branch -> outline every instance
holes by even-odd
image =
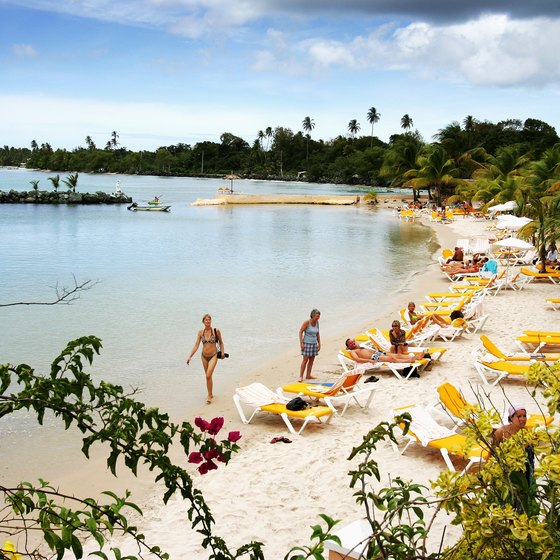
[[[74,286],[70,288],[64,287],[66,286],[61,287],[57,284],[54,288],[56,295],[56,300],[49,302],[15,302],[3,304],[0,303],[0,307],[4,307],[24,305],[51,305],[64,304],[69,305],[74,301],[80,298],[80,292],[88,290],[95,286],[99,282],[97,281],[87,280],[80,283],[77,282],[75,276],[73,276],[74,282]]]

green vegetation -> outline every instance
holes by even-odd
[[[502,443],[479,472],[460,473],[442,472],[429,488],[397,477],[388,487],[378,488],[383,475],[375,459],[377,446],[388,439],[396,442],[396,432],[409,427],[410,415],[404,414],[391,423],[385,421],[372,429],[352,451],[348,459],[360,459],[354,470],[350,471],[350,487],[371,528],[371,536],[360,545],[364,559],[403,560],[508,560],[519,557],[528,560],[554,559],[560,557],[560,433],[557,427],[521,431]],[[142,464],[161,483],[164,504],[177,492],[186,502],[188,518],[212,559],[229,560],[244,557],[254,560],[265,560],[262,543],[252,542],[230,551],[225,541],[216,535],[215,521],[200,491],[195,488],[191,474],[169,458],[173,446],[179,446],[201,475],[218,468],[219,462],[226,464],[239,449],[240,432],[231,432],[220,442],[216,437],[223,426],[223,417],[174,425],[158,408],[149,408],[115,385],[94,381],[84,369],[100,351],[101,341],[91,336],[73,340],[53,362],[49,374],[39,375],[29,365],[0,365],[0,418],[25,409],[34,413],[40,425],[47,413],[59,418],[67,429],[74,425],[83,435],[82,451],[87,457],[92,446],[100,443],[108,447],[107,464],[114,474],[120,464],[135,473]],[[83,539],[98,544],[93,554],[104,559],[169,558],[158,546],[147,543],[139,528],[129,522],[129,515],[141,512],[127,493],[122,497],[106,491],[100,500],[66,495],[40,478],[37,484],[23,482],[15,487],[0,486],[5,506],[0,507],[0,531],[6,540],[0,547],[0,559],[84,557]],[[333,533],[338,522],[322,513],[322,524],[312,525],[311,543],[295,547],[285,555],[286,560],[325,560],[325,543],[339,540]],[[549,415],[560,413],[560,363],[550,367],[538,362],[531,367],[526,379],[546,398]],[[467,441],[490,446],[491,426],[500,420],[497,411],[476,404],[465,408]],[[451,524],[461,528],[461,537],[450,548],[436,550],[427,543],[437,515],[450,515]],[[138,544],[138,555],[123,556],[118,548],[108,549],[108,538],[125,534]],[[535,478],[529,487],[525,473],[529,445],[537,458]],[[25,537],[18,540],[26,544],[16,549],[13,542],[36,531],[42,535],[43,549],[32,548]],[[442,535],[433,535],[438,543]]]
[[[104,172],[149,175],[193,176],[235,173],[243,177],[295,179],[300,171],[306,171],[306,180],[375,186],[401,186],[407,182],[406,172],[420,169],[418,157],[430,159],[436,154],[443,163],[450,160],[454,178],[472,181],[474,173],[487,166],[506,149],[531,161],[536,161],[559,141],[556,131],[547,123],[531,118],[523,121],[512,119],[495,123],[475,120],[471,115],[461,124],[454,122],[439,131],[433,142],[426,142],[417,131],[412,131],[413,119],[407,113],[401,118],[400,125],[403,131],[392,135],[387,144],[374,136],[374,126],[382,117],[375,107],[371,107],[365,117],[372,127],[366,136],[358,136],[360,126],[358,120],[352,119],[348,125],[348,133],[328,140],[316,139],[310,137],[316,123],[309,115],[302,120],[302,130],[296,131],[281,126],[258,131],[252,144],[230,132],[224,132],[218,142],[202,141],[193,146],[181,143],[160,147],[154,151],[131,151],[119,143],[119,134],[114,130],[103,148],[97,147],[89,135],[85,137],[85,147],[77,147],[73,150],[53,149],[49,143],[31,142],[31,148],[16,148],[5,146],[0,149],[0,165],[18,166],[24,162],[28,168],[49,169],[57,173]]]

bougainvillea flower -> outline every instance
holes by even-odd
[[[195,425],[203,432],[207,431],[210,425],[208,422],[200,417],[196,417],[194,421]]]
[[[239,431],[230,431],[228,435],[228,441],[234,443],[238,441],[242,437]]]
[[[197,464],[202,462],[203,460],[202,454],[199,452],[191,452],[188,458],[188,462],[191,463]]]
[[[212,435],[216,435],[221,429],[223,426],[224,422],[224,418],[222,417],[217,417],[213,419],[212,419],[207,429],[208,433]]]

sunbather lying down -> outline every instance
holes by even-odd
[[[397,363],[412,363],[419,359],[431,357],[424,352],[405,354],[386,353],[369,348],[363,348],[358,345],[355,339],[350,338],[346,340],[346,346],[352,358],[358,363],[376,363],[380,362]]]

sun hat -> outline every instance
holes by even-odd
[[[516,412],[520,410],[526,410],[525,406],[523,405],[511,405],[508,409],[508,420],[511,421],[511,419]]]

